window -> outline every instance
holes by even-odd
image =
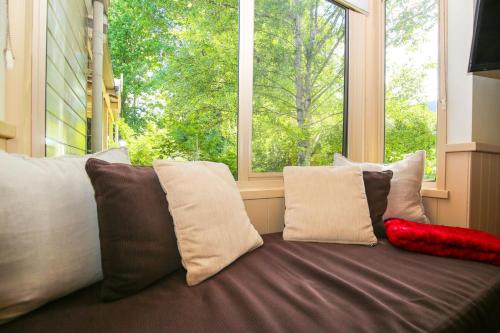
[[[169,1],[141,2],[124,0],[113,3],[109,15],[109,38],[111,42],[111,56],[115,73],[124,73],[122,121],[120,128],[121,139],[129,146],[132,162],[146,165],[159,158],[175,158],[185,160],[208,160],[226,163],[236,177],[238,166],[238,144],[240,148],[240,163],[245,159],[245,176],[251,172],[281,172],[285,165],[318,165],[331,164],[334,152],[345,152],[346,120],[346,62],[347,10],[329,0],[259,0]],[[238,116],[248,124],[238,143]]]
[[[254,31],[253,92],[251,167],[253,172],[281,172],[285,165],[320,165],[331,164],[334,152],[342,152],[345,134],[344,130],[346,53],[346,10],[330,1],[322,0],[301,0],[287,1],[255,0]]]
[[[439,84],[438,59],[439,49],[439,0],[386,0],[385,4],[386,30],[386,35],[385,118],[385,162],[392,162],[403,158],[405,154],[420,150],[426,150],[427,160],[425,168],[425,179],[431,181],[435,180],[436,172],[436,139]]]
[[[235,177],[237,173],[237,113],[238,91],[238,23],[239,15],[238,0],[190,1],[147,1],[126,0],[114,2],[111,6],[109,34],[114,71],[124,74],[123,95],[125,99],[122,114],[124,121],[120,127],[120,133],[130,150],[132,162],[149,166],[156,158],[174,158],[182,160],[210,160],[227,164]]]

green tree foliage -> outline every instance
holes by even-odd
[[[386,113],[385,158],[387,162],[391,163],[402,159],[406,154],[420,150],[425,150],[427,157],[425,173],[427,178],[431,179],[435,177],[436,135],[436,123],[435,114],[430,111],[428,106],[419,92],[422,92],[423,72],[407,66],[396,69],[397,74],[388,84],[386,95]]]
[[[226,163],[236,176],[237,171],[238,28],[238,0],[113,0],[109,15],[109,34],[114,71],[124,75],[123,121],[120,126],[121,138],[127,141],[133,163],[147,165],[157,158],[174,158],[188,160],[212,160]],[[342,151],[344,95],[345,10],[329,1],[321,0],[255,0],[254,77],[252,167],[254,171],[280,171],[285,165],[310,165],[331,164],[333,153]],[[387,161],[402,158],[405,153],[419,149],[435,150],[435,124],[423,99],[418,97],[423,80],[418,68],[400,68],[388,83],[387,102]],[[414,49],[435,18],[429,6],[432,1],[416,0],[387,0],[388,10],[396,13],[388,19],[387,44]]]
[[[188,160],[208,160],[224,162],[236,173],[237,110],[238,40],[238,0],[188,1],[177,1],[115,0],[110,11],[110,35],[112,58],[115,71],[124,74],[124,123],[121,127],[121,135],[127,141],[133,163],[149,165],[156,158],[176,158]]]
[[[430,31],[437,34],[438,16],[438,0],[386,0],[386,50],[395,54],[386,54],[386,68],[387,74],[390,79],[386,84],[385,162],[393,162],[401,159],[407,154],[419,150],[426,150],[426,158],[425,175],[427,179],[435,179],[436,167],[436,147],[437,113],[429,108],[429,102],[436,102],[427,100],[423,93],[425,90],[423,86],[430,69],[435,73],[435,80],[437,80],[437,63],[431,59],[425,64],[416,64],[411,61],[427,51],[422,49],[427,41]],[[395,61],[402,53],[407,57],[402,65]],[[435,59],[437,59],[437,47],[430,52],[435,52]]]
[[[254,71],[253,135],[252,146],[252,167],[254,171],[274,171],[281,172],[285,165],[322,165],[332,163],[333,152],[342,152],[344,97],[345,9],[328,1],[320,0],[305,0],[279,1],[257,0],[255,4]]]

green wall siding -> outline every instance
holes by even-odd
[[[87,63],[88,59],[86,48],[86,21],[87,15],[84,0],[48,0],[47,25],[47,65],[46,88],[46,156],[75,155],[85,155],[87,126],[86,117],[86,101]]]

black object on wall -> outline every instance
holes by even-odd
[[[472,43],[471,55],[469,65],[469,72],[483,71],[500,69],[500,0],[477,0],[476,4],[474,24],[474,31]]]

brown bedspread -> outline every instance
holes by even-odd
[[[1,332],[238,332],[489,332],[500,330],[500,267],[479,263],[430,256],[401,251],[384,242],[372,248],[362,246],[288,242],[283,241],[280,234],[264,236],[264,246],[243,257],[213,278],[194,287],[187,287],[183,271],[178,271],[139,294],[111,303],[100,303],[98,295],[100,285],[95,285],[63,298],[0,328]]]

